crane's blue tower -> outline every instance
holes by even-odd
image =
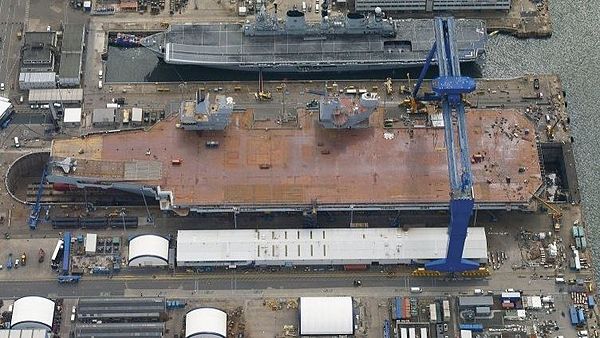
[[[446,258],[426,263],[426,269],[451,273],[477,269],[480,265],[475,262],[462,258],[469,223],[473,212],[474,204],[472,175],[464,106],[462,100],[462,94],[474,91],[476,86],[475,81],[469,77],[461,76],[458,53],[455,43],[455,22],[453,17],[436,17],[434,21],[435,35],[435,41],[413,91],[412,96],[416,99],[426,73],[435,55],[438,63],[439,71],[439,77],[433,80],[432,85],[433,95],[428,96],[426,100],[438,100],[442,109],[444,124],[445,140],[447,152],[450,187],[450,206],[449,240]],[[456,131],[453,125],[453,114],[456,118]],[[458,138],[458,150],[456,142],[456,134]]]

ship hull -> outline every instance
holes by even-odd
[[[230,64],[222,64],[195,62],[174,61],[170,61],[166,63],[177,65],[192,65],[209,68],[236,71],[256,71],[260,70],[269,73],[309,73],[332,72],[359,71],[372,71],[391,70],[405,68],[412,68],[419,67],[424,65],[424,61],[411,61],[396,63],[395,62],[375,64],[361,64],[339,65],[334,64],[325,66],[297,65],[252,65]],[[468,59],[461,59],[460,63],[473,63],[477,62],[478,58],[472,58]],[[163,57],[159,57],[164,60]]]
[[[261,69],[266,72],[294,73],[299,72],[333,72],[383,70],[423,66],[434,40],[433,24],[431,20],[405,20],[395,22],[397,33],[394,38],[360,35],[309,37],[294,35],[260,36],[245,36],[240,25],[224,24],[174,25],[167,30],[142,39],[142,45],[152,51],[168,64],[183,65],[195,65],[212,68],[239,71],[254,71]],[[486,38],[485,23],[480,20],[463,20],[457,20],[457,51],[460,62],[474,62],[483,55]]]

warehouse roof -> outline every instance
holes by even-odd
[[[70,78],[78,78],[80,75],[82,63],[82,55],[79,53],[61,53],[60,65],[59,74],[59,79]]]
[[[352,297],[301,297],[299,306],[300,314],[300,335],[331,335],[354,334]]]
[[[50,337],[50,333],[46,330],[42,329],[33,329],[15,330],[5,329],[7,330],[0,329],[0,338],[46,338]]]
[[[115,109],[113,108],[97,108],[93,110],[92,121],[94,123],[111,123],[115,121]]]
[[[335,264],[368,264],[375,262],[391,264],[404,260],[426,260],[443,258],[446,254],[448,239],[447,228],[412,228],[405,230],[394,228],[351,228],[347,229],[282,229],[248,230],[178,230],[177,251],[177,262],[218,262],[229,263],[254,261],[258,264],[271,264],[278,261],[295,262],[303,264],[316,264],[312,262]],[[487,243],[484,228],[469,228],[464,251],[465,258],[482,260],[487,258]]]
[[[129,244],[129,261],[130,265],[137,265],[138,260],[141,264],[145,257],[146,258],[152,258],[164,263],[164,265],[168,264],[169,250],[169,240],[161,236],[147,234],[145,235],[139,235],[130,239]]]
[[[219,338],[217,337],[226,338],[227,336],[227,314],[219,309],[211,308],[200,308],[189,311],[186,315],[185,320],[185,338],[198,337],[203,337],[208,338],[212,337]]]
[[[0,96],[0,116],[1,118],[4,114],[6,112],[12,109],[12,105],[9,99]]]
[[[83,89],[79,88],[73,89],[66,89],[63,88],[59,89],[33,89],[29,91],[29,97],[28,101],[33,103],[42,102],[42,103],[59,102],[61,101],[65,103],[72,102],[81,102],[83,98]]]
[[[84,321],[89,321],[95,319],[109,319],[114,320],[119,319],[146,320],[158,320],[161,312],[165,312],[165,302],[164,298],[116,297],[114,298],[85,298],[79,300],[77,312],[77,319]]]
[[[38,296],[28,296],[17,299],[14,303],[11,324],[11,328],[19,329],[30,328],[47,327],[48,329],[52,329],[55,305],[54,301],[50,300],[50,299]]]
[[[459,306],[492,306],[493,304],[493,300],[492,296],[462,296],[464,297],[459,297]]]
[[[80,123],[81,121],[82,108],[65,108],[64,111],[64,117],[63,122],[66,123]]]
[[[65,24],[63,31],[63,39],[61,49],[61,53],[70,52],[77,53],[81,53],[83,49],[84,37],[84,25],[80,24]]]
[[[151,337],[163,337],[165,328],[164,327],[164,323],[143,323],[129,322],[127,323],[114,323],[88,324],[78,323],[74,331],[75,333],[75,338],[90,338],[118,336],[123,337],[127,336],[132,337],[136,336]]]

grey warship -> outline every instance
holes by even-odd
[[[329,18],[327,8],[323,6],[320,23],[306,23],[304,12],[296,10],[287,11],[285,21],[279,22],[276,15],[267,12],[263,6],[257,14],[254,21],[243,24],[220,23],[194,24],[173,24],[166,31],[148,36],[141,41],[142,45],[152,51],[169,64],[194,65],[223,69],[252,71],[259,69],[268,72],[354,71],[392,69],[423,65],[435,39],[433,21],[429,19],[406,19],[396,20],[386,17],[379,11],[372,15],[349,13],[343,18]],[[456,37],[460,62],[475,62],[483,53],[487,35],[484,21],[472,19],[457,19]]]

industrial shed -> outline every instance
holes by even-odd
[[[178,267],[193,266],[227,266],[234,265],[285,266],[369,264],[404,264],[421,263],[445,257],[448,243],[447,228],[413,228],[406,230],[395,228],[351,228],[347,229],[280,229],[246,230],[178,230],[177,247],[177,263]],[[465,244],[464,257],[482,263],[487,262],[487,243],[484,228],[469,228]]]
[[[28,99],[29,103],[50,103],[54,102],[71,103],[81,103],[83,99],[83,89],[79,88],[73,89],[60,88],[62,89],[33,89],[29,91]]]
[[[190,311],[186,314],[185,321],[185,338],[227,338],[227,314],[219,309],[211,308],[199,308]]]
[[[92,118],[92,122],[94,126],[102,126],[113,125],[115,122],[115,109],[113,108],[98,108],[93,110]]]
[[[50,299],[38,296],[28,296],[17,299],[14,303],[10,329],[42,329],[51,330],[53,322],[55,306],[55,302]]]
[[[169,251],[169,240],[161,236],[155,235],[139,235],[131,238],[129,241],[129,266],[164,266],[168,265]]]
[[[350,335],[354,333],[353,310],[352,297],[301,297],[299,306],[300,316],[300,335]]]
[[[113,297],[109,298],[85,298],[78,300],[77,317],[79,321],[88,323],[94,320],[117,322],[144,322],[159,321],[161,313],[166,312],[166,304],[164,298],[119,297]]]
[[[5,329],[7,330],[0,329],[0,338],[50,338],[50,333],[48,330],[38,329],[15,330]]]
[[[75,338],[87,338],[110,337],[164,337],[165,327],[164,323],[142,323],[130,322],[128,323],[113,323],[91,324],[78,323],[74,331],[75,333]]]
[[[80,124],[81,122],[82,108],[65,108],[64,111],[63,122],[65,125],[72,126],[76,126]]]

